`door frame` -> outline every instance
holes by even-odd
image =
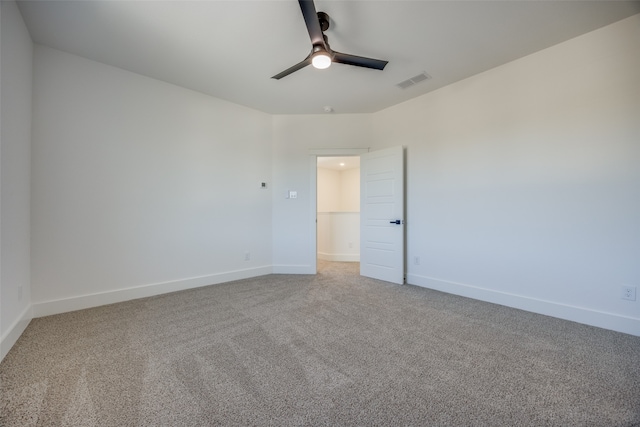
[[[310,178],[310,208],[309,233],[310,246],[309,250],[311,261],[310,270],[313,272],[310,274],[317,274],[317,157],[324,157],[359,156],[362,154],[370,152],[370,148],[329,148],[327,149],[313,149],[309,150]]]

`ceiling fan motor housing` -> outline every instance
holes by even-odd
[[[323,32],[327,30],[330,26],[330,19],[329,15],[324,12],[318,12],[317,14],[319,21],[321,29]]]

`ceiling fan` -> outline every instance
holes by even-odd
[[[312,49],[310,53],[304,60],[274,76],[272,78],[278,80],[303,68],[310,64],[319,69],[328,68],[333,62],[380,70],[383,70],[388,61],[380,60],[342,53],[332,50],[329,45],[327,36],[323,33],[329,28],[330,22],[330,18],[325,12],[316,12],[315,6],[312,0],[298,0],[307,28],[312,44]]]

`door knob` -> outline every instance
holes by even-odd
[[[392,224],[396,224],[400,225],[402,223],[401,220],[393,220],[389,222]]]

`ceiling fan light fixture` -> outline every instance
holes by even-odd
[[[328,52],[324,50],[317,50],[312,56],[312,64],[315,68],[320,69],[326,69],[331,65],[332,59]]]

